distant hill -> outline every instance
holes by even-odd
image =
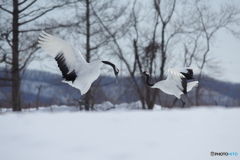
[[[44,72],[36,70],[27,70],[22,78],[21,90],[22,94],[22,99],[24,106],[29,107],[43,106],[47,106],[52,104],[63,105],[78,105],[78,101],[80,98],[80,94],[78,90],[66,84],[61,82],[62,80],[61,75],[53,74],[48,72]],[[100,76],[93,84],[91,88],[93,95],[95,104],[101,103],[105,101],[109,101],[114,104],[126,102],[127,103],[133,102],[138,100],[138,99],[129,79],[129,77],[119,77],[119,84],[115,84],[115,77],[110,77]],[[200,83],[200,99],[201,105],[212,105],[235,106],[240,106],[240,84],[233,84],[233,83],[217,81],[213,79],[208,77],[204,77]],[[10,88],[6,87],[1,87],[0,92],[1,106],[10,106],[11,92]],[[160,97],[166,98],[170,101],[174,100],[174,96],[168,96],[163,93],[159,90]],[[188,94],[189,101],[195,101],[194,90]],[[141,81],[139,78],[139,84]]]

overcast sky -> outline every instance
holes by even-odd
[[[221,75],[218,77],[213,77],[215,78],[224,81],[228,81],[233,82],[240,83],[240,40],[237,39],[232,35],[228,33],[221,31],[218,35],[216,39],[216,43],[212,49],[218,61],[215,61],[220,64],[222,71]]]
[[[220,30],[216,36],[215,38],[215,42],[211,48],[212,56],[215,59],[211,62],[213,63],[217,63],[218,65],[218,69],[221,71],[220,74],[212,75],[212,77],[218,80],[223,81],[227,81],[236,83],[240,83],[240,40],[235,38],[234,36],[224,30]],[[56,73],[60,73],[58,70],[57,65],[54,61],[54,60],[49,59],[42,62],[40,61],[36,62],[36,61],[32,62],[29,66],[28,69],[39,69]],[[227,0],[212,0],[211,2],[215,4],[217,6],[222,3],[225,2],[230,2]],[[240,2],[234,1],[235,2],[239,4],[240,6]],[[205,74],[208,71],[204,71]],[[53,64],[48,64],[50,63],[55,63]]]
[[[216,58],[216,62],[219,63],[220,69],[222,70],[221,75],[218,76],[213,78],[223,81],[228,81],[236,83],[240,83],[240,40],[236,38],[232,35],[224,30],[220,30],[217,35],[215,43],[212,49],[213,54]],[[217,4],[225,3],[226,2],[230,2],[230,0],[212,0],[212,3]],[[232,1],[240,6],[240,1],[236,0],[232,0]]]

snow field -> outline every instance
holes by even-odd
[[[214,107],[210,108],[204,107],[199,108],[166,110],[144,111],[120,111],[98,112],[61,112],[53,113],[49,112],[19,113],[7,113],[0,115],[0,151],[1,159],[6,160],[15,160],[19,159],[26,160],[87,160],[156,160],[162,159],[169,160],[183,159],[185,160],[232,159],[239,159],[240,155],[236,156],[229,157],[210,156],[210,152],[236,152],[240,154],[240,129],[239,125],[240,119],[240,108],[235,108],[227,109],[219,107]]]

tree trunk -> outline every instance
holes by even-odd
[[[39,100],[40,94],[42,87],[42,85],[38,86],[37,87],[38,91],[37,94],[36,107],[37,111],[39,108]]]
[[[87,31],[86,36],[86,61],[89,62],[90,62],[90,13],[89,15],[90,11],[90,1],[88,0],[86,0],[86,33]],[[86,93],[85,97],[85,101],[86,105],[85,106],[85,110],[89,111],[87,110],[89,110],[89,106],[91,101],[91,90],[89,89],[90,90]]]
[[[162,57],[161,61],[160,74],[160,80],[163,80],[164,76],[164,69],[166,61],[166,57],[165,42],[165,29],[166,25],[163,21],[162,34],[161,49],[161,56],[162,54],[161,59]]]
[[[157,95],[157,93],[158,89],[153,89],[149,87],[147,89],[146,95],[147,99],[146,100],[147,106],[148,108],[146,109],[151,110],[155,107],[154,106],[156,101]]]
[[[19,40],[18,38],[19,34],[18,13],[19,15],[18,4],[18,0],[13,0],[13,21],[12,26],[13,30],[12,32],[13,36],[12,41],[12,103],[13,111],[21,111],[20,90],[21,78],[20,80],[19,62],[19,53],[18,46]]]

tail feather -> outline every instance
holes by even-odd
[[[191,91],[193,87],[198,86],[199,81],[198,83],[198,81],[193,81],[188,83],[187,84],[187,92]]]

